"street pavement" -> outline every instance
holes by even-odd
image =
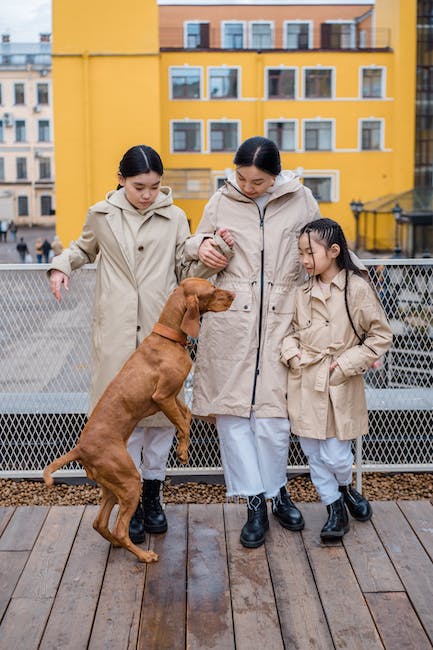
[[[55,228],[51,227],[31,226],[33,227],[22,226],[17,229],[16,240],[12,241],[11,233],[8,231],[7,238],[7,242],[0,241],[0,264],[20,264],[21,262],[20,258],[16,249],[16,246],[20,238],[23,237],[26,244],[33,259],[33,262],[36,263],[35,243],[37,238],[41,236],[42,240],[46,239],[51,243],[55,235]]]

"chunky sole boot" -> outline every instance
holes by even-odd
[[[327,506],[328,518],[320,533],[321,540],[326,541],[330,541],[342,538],[348,531],[350,527],[348,515],[342,495],[340,498]]]
[[[304,528],[305,524],[302,514],[292,501],[287,491],[285,486],[282,486],[278,495],[272,499],[272,513],[278,520],[281,526],[291,531],[299,531]]]
[[[269,527],[269,522],[268,518],[266,500],[263,494],[252,496],[247,497],[247,509],[248,517],[247,521],[243,527],[240,536],[240,541],[243,546],[247,548],[256,548],[262,545],[265,540],[265,534]]]
[[[346,506],[353,518],[361,522],[365,522],[371,519],[373,512],[370,504],[366,498],[364,497],[350,485],[339,486],[339,490],[343,497]]]
[[[141,503],[139,503],[135,512],[130,521],[129,528],[129,536],[131,540],[134,544],[139,544],[145,541],[146,534],[144,526],[144,518],[143,511]]]
[[[158,480],[145,480],[143,482],[143,488],[142,501],[144,530],[149,533],[154,534],[158,534],[165,533],[168,528],[167,520],[160,500],[160,493],[162,481]]]

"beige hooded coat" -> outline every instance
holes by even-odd
[[[235,242],[232,257],[227,267],[216,275],[215,283],[219,287],[235,291],[237,296],[227,312],[205,314],[202,321],[194,377],[193,412],[199,416],[226,414],[249,417],[253,406],[258,417],[287,417],[286,395],[287,369],[279,361],[282,339],[288,332],[294,308],[294,289],[302,282],[298,254],[298,234],[301,227],[310,220],[320,217],[318,206],[309,189],[303,186],[291,172],[279,176],[265,209],[261,211],[255,201],[245,196],[229,182],[212,196],[206,207],[196,234],[187,241],[185,248],[186,259],[191,263],[190,274],[203,274],[207,269],[197,260],[199,246],[205,236],[212,236],[218,228],[225,226],[231,231]]]
[[[297,290],[295,313],[292,324],[292,333],[284,339],[281,355],[282,361],[290,367],[287,386],[288,410],[292,431],[299,436],[320,439],[336,437],[342,440],[353,439],[368,432],[368,418],[363,375],[373,363],[389,349],[392,341],[392,333],[381,305],[368,281],[349,271],[348,306],[357,334],[365,341],[361,344],[350,323],[345,304],[344,292],[346,271],[342,270],[333,279],[330,286],[330,296],[325,299],[316,278]],[[330,375],[330,364],[334,359],[339,364]],[[301,359],[296,356],[300,351]]]
[[[51,262],[50,270],[57,269],[70,276],[71,272],[85,264],[97,261],[97,269],[93,321],[93,370],[92,375],[90,413],[106,387],[138,345],[149,333],[157,320],[169,294],[185,276],[186,269],[183,263],[184,243],[190,232],[184,211],[174,205],[170,188],[162,187],[156,201],[142,215],[127,200],[123,189],[108,193],[106,199],[96,204],[90,208],[80,237]],[[145,420],[147,426],[166,426],[169,420],[159,413]],[[126,217],[142,221],[135,238],[129,229]]]

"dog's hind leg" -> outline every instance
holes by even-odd
[[[105,486],[101,486],[102,490],[102,498],[99,510],[93,524],[93,528],[102,536],[115,546],[120,546],[119,542],[115,536],[109,531],[109,519],[113,508],[117,502],[117,498],[115,494]]]

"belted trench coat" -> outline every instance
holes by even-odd
[[[330,296],[325,299],[316,278],[297,290],[292,331],[284,340],[281,351],[281,359],[285,365],[289,365],[287,388],[288,413],[293,433],[299,436],[320,439],[336,437],[342,440],[353,439],[368,432],[368,417],[363,376],[373,363],[389,349],[392,341],[392,333],[383,309],[373,289],[367,280],[349,271],[347,301],[349,311],[356,331],[363,342],[359,340],[350,323],[345,304],[344,291],[347,273],[343,269],[335,276],[330,285]],[[338,365],[330,375],[330,363],[335,360]],[[296,356],[301,353],[301,360]]]
[[[311,220],[320,217],[318,206],[309,189],[303,186],[291,172],[282,175],[263,211],[254,200],[244,196],[230,181],[211,197],[195,235],[188,240],[185,246],[185,257],[190,266],[190,274],[200,274],[207,269],[198,261],[198,249],[204,237],[212,236],[218,228],[225,226],[231,231],[235,242],[231,259],[227,267],[213,278],[217,286],[234,291],[236,296],[229,310],[221,313],[208,313],[203,316],[194,371],[193,414],[204,417],[222,414],[249,417],[253,408],[258,418],[287,417],[286,395],[287,369],[279,361],[282,339],[288,332],[294,309],[294,290],[303,280],[298,253],[298,235],[302,226]]]
[[[50,269],[57,269],[70,276],[72,271],[87,263],[97,262],[95,295],[93,317],[93,347],[90,413],[104,390],[139,344],[150,332],[158,318],[168,296],[187,273],[183,258],[185,240],[191,234],[184,211],[174,205],[170,188],[162,187],[156,201],[142,215],[127,201],[123,189],[108,193],[106,199],[89,208],[81,236],[59,255],[53,258]],[[170,422],[161,412],[142,421],[146,426],[167,426]],[[126,231],[125,213],[141,221],[135,238]]]

